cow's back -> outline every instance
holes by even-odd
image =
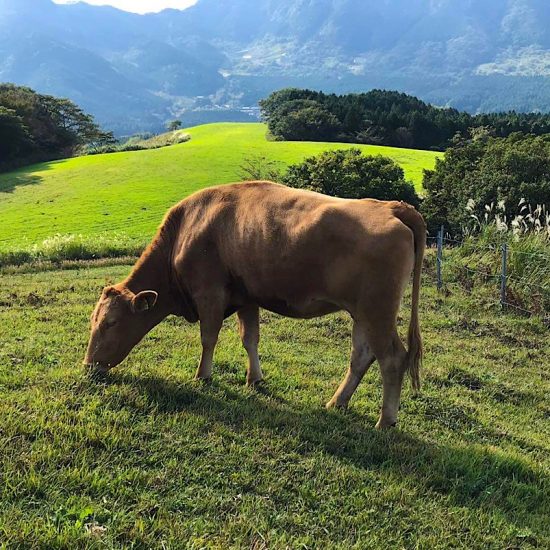
[[[411,232],[395,216],[392,209],[400,204],[373,200],[347,200],[290,188],[270,182],[248,182],[207,189],[185,200],[177,207],[181,221],[175,253],[180,268],[186,271],[185,276],[189,278],[190,270],[185,268],[203,261],[206,270],[216,270],[216,276],[227,279],[228,283],[270,309],[269,304],[294,303],[299,310],[308,301],[334,301],[340,308],[354,298],[357,288],[381,271],[391,274],[394,262],[401,261],[413,250]],[[194,267],[193,277],[206,276]]]

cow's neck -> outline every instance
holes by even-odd
[[[172,314],[182,316],[190,322],[197,322],[198,316],[192,300],[186,291],[179,285],[177,280],[173,278],[171,253],[173,246],[168,233],[161,231],[142,255],[129,276],[123,283],[125,287],[135,294],[145,290],[155,290],[158,294],[158,304],[155,309],[160,319]]]
[[[166,247],[160,241],[156,240],[144,252],[123,284],[135,294],[144,290],[155,290],[159,295],[159,300],[170,300],[170,287],[169,256],[166,251]]]

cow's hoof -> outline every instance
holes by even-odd
[[[247,380],[246,382],[246,386],[252,389],[259,389],[265,385],[265,380],[262,378],[255,380]]]
[[[338,400],[338,399],[333,398],[325,405],[326,409],[331,409],[346,410],[348,407],[348,403],[343,402]]]
[[[210,376],[208,377],[196,376],[194,380],[204,385],[210,385],[212,382],[212,377]]]
[[[397,421],[389,422],[384,421],[380,419],[375,426],[376,429],[386,429],[395,428],[397,425]]]

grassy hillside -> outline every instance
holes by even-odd
[[[349,358],[349,319],[342,314],[309,321],[296,321],[262,313],[261,354],[267,385],[258,392],[244,388],[245,359],[232,318],[225,323],[216,355],[213,385],[203,386],[192,380],[200,349],[198,328],[173,317],[160,325],[104,383],[86,379],[80,366],[87,340],[89,314],[105,280],[119,281],[131,266],[80,266],[78,271],[2,272],[0,291],[0,419],[0,547],[13,548],[309,548],[526,549],[550,547],[550,393],[548,332],[540,320],[504,315],[481,294],[465,298],[463,291],[443,297],[426,284],[420,310],[426,347],[423,393],[415,399],[406,388],[398,429],[382,433],[373,430],[382,394],[377,365],[368,373],[346,413],[323,409],[343,375]],[[402,315],[408,320],[408,303]]]
[[[192,136],[190,142],[155,150],[127,152],[77,158],[38,165],[0,176],[0,250],[13,249],[38,242],[57,233],[70,234],[97,235],[106,231],[123,233],[128,236],[148,239],[154,231],[166,209],[191,193],[206,186],[238,180],[243,158],[257,153],[285,163],[294,163],[325,150],[351,146],[338,144],[312,143],[270,142],[265,139],[266,127],[261,124],[241,124],[227,123],[206,125],[184,130]],[[363,146],[365,153],[387,155],[395,159],[404,169],[408,177],[420,188],[423,169],[433,167],[437,154],[432,152],[369,146]]]

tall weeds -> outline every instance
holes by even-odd
[[[146,245],[145,239],[131,238],[123,234],[114,234],[110,233],[90,236],[76,235],[57,235],[48,238],[38,244],[26,246],[10,251],[0,251],[0,267],[11,265],[21,265],[27,263],[48,261],[53,262],[59,262],[69,260],[87,260],[101,258],[111,258],[125,256],[138,256]]]
[[[520,205],[520,213],[511,219],[506,216],[503,203],[486,205],[483,218],[471,214],[471,224],[463,229],[464,238],[460,245],[446,251],[447,259],[446,263],[448,276],[468,287],[480,282],[500,284],[502,256],[502,245],[506,244],[508,248],[506,298],[510,305],[539,314],[550,315],[550,213],[544,205],[533,207],[521,200]],[[471,212],[475,211],[475,205],[470,201],[467,208]]]

